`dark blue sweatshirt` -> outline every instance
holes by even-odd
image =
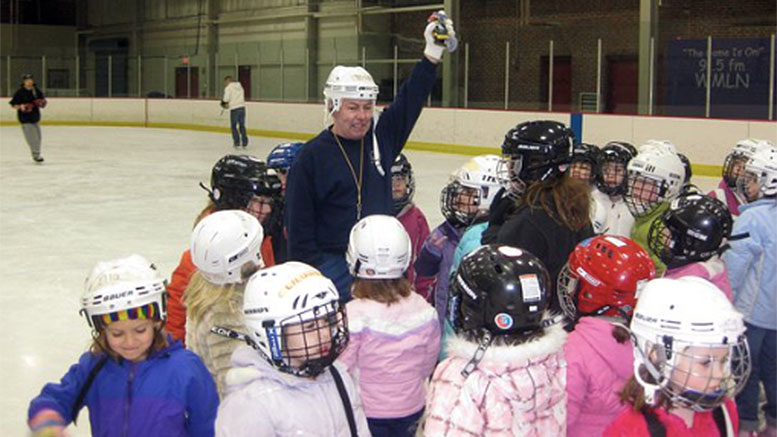
[[[304,145],[290,169],[286,191],[286,222],[288,233],[288,255],[290,260],[301,261],[317,267],[323,262],[325,252],[344,255],[348,242],[350,230],[357,220],[357,191],[354,179],[334,137],[330,127]],[[384,109],[375,128],[380,152],[380,160],[385,176],[380,175],[373,162],[373,127],[364,136],[364,154],[360,157],[360,141],[339,138],[358,176],[360,160],[364,160],[362,188],[362,217],[374,214],[392,214],[391,165],[404,146],[432,88],[436,77],[436,66],[424,57],[414,68],[409,79],[401,87],[393,103]]]

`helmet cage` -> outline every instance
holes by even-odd
[[[722,176],[726,184],[731,188],[736,188],[739,176],[744,173],[745,166],[749,158],[747,155],[739,151],[734,151],[727,155],[724,161],[722,172]],[[739,170],[735,172],[736,168]]]
[[[526,184],[518,178],[518,174],[515,170],[516,166],[516,158],[510,155],[503,155],[503,159],[501,159],[497,165],[496,172],[497,177],[503,184],[507,196],[513,199],[517,199],[526,188]]]
[[[663,179],[651,177],[634,170],[628,170],[628,178],[627,189],[624,200],[629,210],[634,217],[642,217],[648,215],[653,211],[664,201],[668,187],[666,183]]]
[[[653,397],[656,391],[660,391],[673,406],[680,406],[697,411],[710,411],[719,406],[728,398],[733,398],[743,389],[750,373],[750,358],[748,345],[745,336],[741,335],[732,342],[717,343],[683,342],[670,335],[664,335],[649,340],[635,335],[634,364],[634,375],[649,399]],[[694,362],[707,362],[710,367],[717,366],[721,360],[716,358],[712,351],[721,348],[728,348],[728,353],[722,358],[723,374],[722,378],[715,378],[709,374],[694,373],[691,368]],[[647,380],[640,369],[644,369],[653,381]],[[698,380],[705,380],[702,388],[698,389]],[[692,346],[698,353],[692,354],[687,350]],[[695,387],[691,387],[691,378],[695,379]],[[681,367],[681,362],[687,365]]]
[[[267,320],[262,324],[263,332],[254,332],[254,338],[261,341],[251,340],[252,345],[273,366],[283,372],[302,377],[314,377],[322,373],[327,367],[331,366],[339,355],[344,351],[348,340],[347,319],[343,308],[336,299],[327,303],[312,307],[302,312],[287,317],[279,321]],[[301,346],[291,348],[290,343],[297,343]],[[295,337],[300,339],[295,342],[290,340]]]
[[[453,180],[446,185],[441,192],[440,203],[441,201],[441,211],[446,220],[456,227],[466,227],[472,224],[477,217],[484,212],[479,208],[483,203],[483,198],[489,194],[482,191],[488,189],[486,186],[480,189],[463,185],[459,180]],[[465,202],[464,199],[471,199],[471,202]],[[468,211],[464,208],[472,209],[472,211]]]
[[[624,149],[605,148],[599,155],[597,166],[597,170],[594,176],[594,181],[597,188],[603,193],[611,196],[622,195],[626,193],[628,186],[628,176],[627,165],[632,156]],[[621,182],[614,185],[607,183],[606,178],[606,173],[612,171],[622,176]]]
[[[415,189],[415,181],[411,165],[406,159],[402,160],[401,157],[396,160],[392,166],[392,185],[395,178],[401,178],[405,183],[405,193],[399,198],[395,200],[392,195],[393,204],[392,208],[394,215],[400,214],[398,213],[413,201]],[[392,187],[392,194],[393,192],[393,185]]]

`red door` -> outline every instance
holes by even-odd
[[[175,98],[195,98],[199,97],[199,86],[198,67],[193,67],[189,68],[185,67],[176,67],[176,75]],[[189,85],[189,89],[187,92],[187,83]]]
[[[238,80],[241,84],[244,90],[245,100],[250,100],[251,94],[251,66],[238,66]]]
[[[606,96],[606,103],[605,112],[610,113],[617,113],[636,114],[638,107],[638,61],[637,57],[608,57]]]
[[[552,107],[553,111],[566,112],[571,111],[572,93],[572,79],[571,56],[554,56],[553,61],[553,103]],[[540,109],[547,109],[548,95],[548,79],[549,57],[543,56],[540,60]]]

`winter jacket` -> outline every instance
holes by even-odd
[[[230,82],[225,88],[223,96],[221,101],[228,103],[229,110],[245,107],[245,95],[244,90],[241,83],[237,81]]]
[[[412,248],[411,268],[407,269],[407,278],[415,286],[415,291],[424,297],[428,302],[433,303],[433,298],[432,290],[434,285],[434,277],[417,275],[415,271],[414,264],[420,253],[422,245],[426,240],[430,232],[429,226],[426,217],[417,205],[411,203],[404,208],[396,217],[404,227],[410,237]]]
[[[564,436],[566,432],[566,365],[562,350],[567,335],[560,325],[555,325],[547,329],[543,337],[525,344],[516,346],[490,346],[476,368],[465,378],[461,372],[474,355],[479,345],[454,336],[449,343],[449,357],[436,368],[431,382],[424,432],[425,436]]]
[[[489,244],[496,243],[499,231],[501,227],[510,217],[515,212],[516,206],[516,200],[508,195],[505,188],[501,188],[496,194],[489,208],[488,227],[483,231],[481,238],[481,244]]]
[[[408,416],[424,408],[426,399],[426,382],[434,369],[440,349],[440,328],[434,308],[415,292],[397,302],[389,305],[366,299],[354,299],[346,304],[350,337],[347,347],[339,359],[348,367],[358,384],[366,416],[370,418],[399,418]]]
[[[713,437],[722,436],[714,419],[713,412],[695,412],[692,428],[688,428],[684,420],[678,416],[663,409],[654,410],[656,417],[666,429],[666,437]],[[643,414],[629,406],[624,408],[618,417],[604,430],[603,437],[651,437]],[[739,424],[737,408],[733,400],[727,398],[724,403],[733,427],[734,435],[738,433]]]
[[[38,87],[36,86],[29,90],[22,86],[17,90],[12,98],[9,102],[9,105],[13,106],[18,105],[24,105],[28,108],[31,108],[27,111],[17,110],[17,117],[20,123],[38,123],[41,117],[39,107],[45,106],[46,102],[45,97]]]
[[[488,228],[488,221],[470,226],[464,233],[455,250],[451,268],[451,273],[455,272],[464,256],[465,256],[476,249],[481,246],[481,240],[483,232]]]
[[[593,188],[591,193],[592,197],[591,220],[594,232],[597,234],[608,234],[629,237],[635,220],[623,200],[622,196],[611,197],[595,188]]]
[[[551,309],[555,311],[561,309],[555,291],[557,277],[562,267],[567,261],[569,255],[580,241],[593,236],[593,230],[589,222],[579,231],[570,230],[551,216],[542,208],[534,208],[524,205],[518,209],[514,215],[501,226],[497,239],[497,243],[511,246],[523,249],[531,253],[541,260],[547,269],[550,275],[552,294]]]
[[[219,400],[213,380],[200,359],[192,352],[184,349],[180,342],[174,342],[169,347],[151,354],[146,360],[136,363],[108,359],[95,377],[82,404],[89,408],[89,418],[93,436],[142,436],[146,437],[197,436],[213,436],[215,419]],[[87,352],[70,369],[60,382],[46,384],[40,394],[31,401],[27,417],[32,418],[44,409],[54,410],[69,423],[75,418],[71,416],[71,409],[89,374],[104,355]]]
[[[741,214],[734,224],[732,235],[749,233],[749,238],[729,242],[732,247],[723,254],[734,296],[734,305],[744,315],[745,321],[758,327],[773,330],[777,329],[777,247],[777,199],[762,199],[740,207]]]
[[[284,373],[274,368],[253,347],[241,346],[235,350],[232,359],[233,368],[227,375],[227,396],[221,404],[216,421],[216,435],[221,437],[308,436],[347,437],[351,436],[343,403],[329,369],[315,378],[299,377]],[[350,399],[359,437],[370,436],[369,430],[358,392],[346,369],[340,363],[335,363]]]
[[[711,282],[726,294],[729,300],[733,302],[733,296],[725,264],[719,256],[715,256],[703,262],[695,262],[673,269],[669,269],[665,272],[664,277],[671,278],[678,278],[686,276],[693,276],[703,278]]]
[[[742,203],[741,197],[731,189],[725,181],[722,178],[717,188],[709,192],[708,195],[719,200],[725,204],[729,210],[733,217],[737,217],[740,213],[740,206]]]
[[[215,334],[210,331],[214,326],[223,327],[242,332],[244,328],[244,319],[242,311],[244,286],[236,286],[230,300],[226,301],[218,301],[209,306],[203,315],[197,321],[187,316],[186,337],[186,343],[188,348],[200,357],[216,383],[219,397],[223,399],[225,392],[225,378],[231,364],[231,356],[234,350],[245,342]]]
[[[665,265],[656,254],[651,251],[648,245],[648,236],[651,225],[656,220],[660,219],[660,217],[670,206],[670,202],[665,202],[657,207],[654,211],[649,214],[642,217],[635,218],[635,222],[631,234],[630,238],[642,246],[649,254],[655,265],[657,277],[661,277],[666,269]]]
[[[175,339],[185,342],[186,338],[186,309],[183,303],[183,296],[192,276],[197,269],[192,260],[190,250],[187,249],[182,255],[179,264],[173,272],[167,290],[169,294],[168,301],[168,320],[166,325],[166,329]],[[268,236],[263,241],[260,250],[265,267],[269,267],[275,265],[273,246],[273,240]]]
[[[383,110],[376,123],[372,124],[362,141],[336,137],[328,127],[302,148],[289,171],[286,190],[285,222],[288,233],[288,255],[290,260],[301,261],[319,268],[326,258],[326,253],[342,254],[346,252],[350,231],[357,221],[357,186],[337,141],[341,143],[344,151],[357,172],[363,162],[362,199],[361,217],[376,214],[391,214],[393,207],[391,173],[391,166],[403,148],[436,80],[436,66],[424,57],[415,66],[410,76],[400,89],[393,103]],[[373,159],[373,129],[378,141],[381,175]]]
[[[433,230],[424,244],[415,264],[417,274],[425,276],[436,276],[436,281],[434,289],[434,306],[438,313],[439,322],[441,327],[445,318],[448,296],[448,289],[453,255],[461,236],[462,230],[445,221]],[[430,241],[444,238],[441,248],[435,247]]]
[[[623,406],[619,398],[619,392],[633,372],[633,347],[630,341],[619,343],[612,335],[614,325],[607,320],[593,317],[584,317],[579,320],[574,329],[568,336],[564,349],[567,366],[567,432],[569,437],[578,437],[599,436],[621,411]]]
[[[183,295],[190,281],[192,276],[197,269],[192,260],[190,250],[187,249],[182,255],[179,264],[173,272],[169,283],[167,287],[168,295],[168,319],[165,328],[175,339],[185,342],[186,336],[186,309],[183,303]]]

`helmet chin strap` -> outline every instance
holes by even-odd
[[[464,368],[461,372],[461,375],[466,379],[475,369],[484,356],[493,339],[492,335],[490,331],[485,330],[485,331],[478,344],[478,347],[470,361],[466,364]]]

